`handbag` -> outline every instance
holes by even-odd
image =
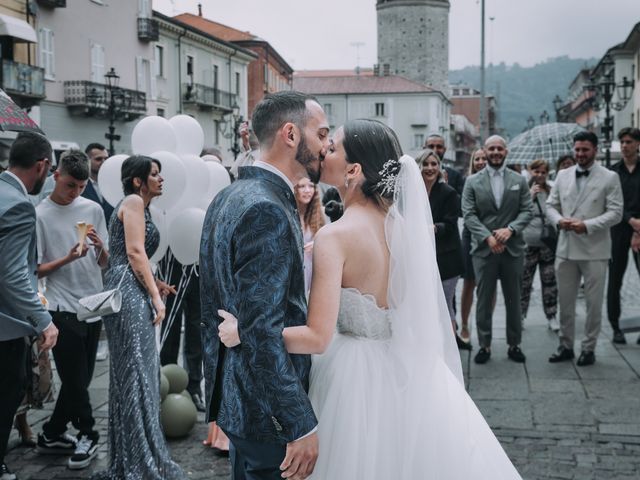
[[[540,203],[536,196],[535,202],[540,212],[542,221],[542,227],[540,236],[540,240],[550,249],[555,252],[557,245],[558,237],[557,232],[554,226],[547,222],[546,216],[542,210]]]
[[[77,315],[78,320],[88,323],[93,323],[99,321],[104,316],[119,313],[121,308],[122,300],[122,295],[120,291],[120,287],[123,281],[128,268],[124,270],[124,272],[116,288],[84,297],[78,300]]]

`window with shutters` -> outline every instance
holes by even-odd
[[[149,18],[151,13],[151,11],[150,0],[138,0],[138,16],[141,18]]]
[[[105,54],[104,47],[98,44],[93,43],[91,46],[91,81],[98,83],[105,83]]]
[[[384,117],[385,115],[385,104],[383,103],[375,103],[375,116],[378,117]]]
[[[164,61],[164,45],[156,45],[155,48],[155,73],[154,71],[156,77],[164,77],[164,68],[165,70]]]
[[[236,72],[235,73],[235,91],[236,95],[240,95],[241,91],[241,78],[240,73]]]
[[[147,85],[147,66],[145,63],[145,59],[137,55],[136,60],[136,90],[142,92],[148,92]]]
[[[55,67],[54,44],[54,35],[52,30],[45,28],[41,28],[39,31],[39,40],[38,44],[40,51],[40,65],[45,71],[45,79],[51,80],[55,80]]]

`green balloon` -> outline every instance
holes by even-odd
[[[164,374],[161,374],[160,383],[160,387],[161,401],[163,401],[166,397],[169,392],[169,382],[167,378]]]
[[[175,393],[177,394],[185,390],[188,384],[188,375],[186,371],[181,367],[176,364],[169,364],[162,367],[161,372],[165,375],[169,382],[169,393]]]
[[[161,422],[164,432],[167,437],[174,438],[186,436],[192,429],[197,420],[197,412],[196,408],[191,400],[186,398],[182,394],[169,393],[161,405]]]
[[[187,390],[183,390],[180,394],[181,395],[190,401],[192,401],[191,395],[190,394]]]

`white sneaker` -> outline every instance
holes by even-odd
[[[96,356],[96,361],[103,361],[107,359],[109,355],[108,344],[106,340],[100,340],[99,342],[97,351]]]
[[[557,317],[552,317],[552,318],[548,320],[548,328],[554,332],[558,332],[560,328],[559,321],[555,318]]]
[[[68,468],[74,470],[86,468],[97,454],[98,445],[96,441],[92,440],[86,435],[82,435],[77,444],[75,451],[68,461]]]

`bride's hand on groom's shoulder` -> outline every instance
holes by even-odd
[[[236,317],[224,310],[218,310],[218,315],[224,320],[218,327],[219,337],[222,343],[229,348],[235,347],[241,343],[238,332],[238,326]]]

